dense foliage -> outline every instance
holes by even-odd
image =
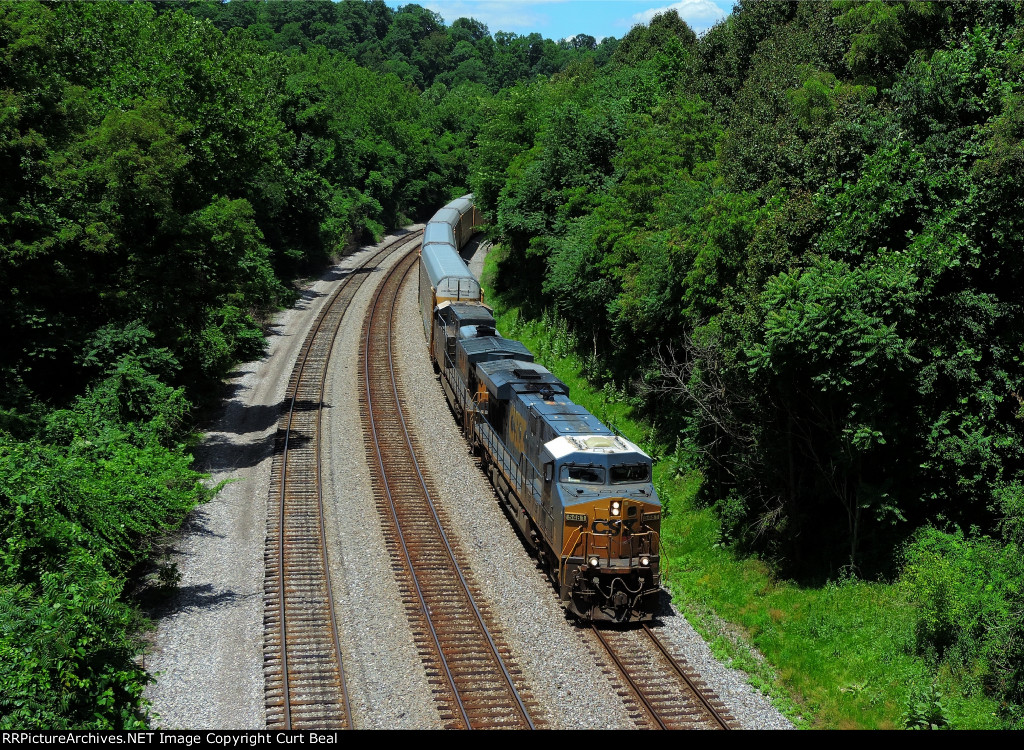
[[[438,84],[450,89],[470,82],[487,86],[493,92],[527,78],[559,72],[572,61],[586,57],[604,65],[618,42],[610,36],[599,44],[592,36],[580,35],[557,42],[533,33],[523,36],[498,30],[492,37],[485,25],[471,18],[458,18],[447,28],[438,14],[412,2],[393,10],[382,0],[305,0],[301,2],[270,0],[266,2],[193,3],[187,10],[194,15],[209,19],[223,32],[240,26],[272,48],[285,52],[304,51],[316,45],[341,53],[371,71],[391,73],[423,90]],[[163,3],[173,9],[178,3]]]
[[[903,577],[921,603],[918,649],[946,668],[972,675],[973,685],[997,696],[1016,721],[1023,701],[1024,573],[1017,564],[1024,492],[1024,308],[1019,294],[1024,221],[1014,187],[1022,179],[1024,10],[1020,3],[740,2],[731,16],[699,39],[671,12],[623,38],[605,69],[574,65],[547,82],[524,83],[495,97],[481,129],[473,186],[507,249],[505,288],[537,307],[554,306],[584,344],[593,377],[630,386],[680,460],[700,469],[704,502],[716,508],[734,548],[763,555],[783,574],[811,583],[842,575]]]
[[[266,316],[290,298],[293,276],[473,188],[505,248],[503,291],[560,322],[558,346],[577,345],[585,374],[619,399],[626,390],[653,422],[673,466],[699,479],[701,500],[720,518],[726,547],[755,554],[793,581],[891,579],[915,606],[914,657],[999,701],[1006,721],[1024,722],[1024,577],[1019,552],[1024,541],[1024,312],[1020,296],[1024,221],[1014,187],[1024,175],[1024,38],[1021,3],[739,2],[731,16],[699,39],[673,11],[601,45],[586,35],[562,42],[498,32],[465,18],[446,27],[437,15],[412,3],[394,11],[381,2],[0,3],[0,318],[5,334],[0,363],[0,728],[145,726],[138,598],[145,587],[174,582],[174,570],[152,563],[154,545],[212,492],[190,465],[194,405],[210,401],[232,363],[261,353]],[[945,724],[941,697],[925,690],[906,716],[908,726]]]
[[[573,60],[606,61],[612,49],[581,38],[570,44],[489,31],[471,18],[445,26],[437,15],[413,4],[393,12],[383,2],[0,3],[0,316],[4,344],[0,355],[0,728],[114,728],[146,725],[139,600],[146,591],[174,584],[174,566],[153,562],[155,544],[211,493],[191,466],[192,409],[215,399],[221,379],[235,363],[262,353],[267,316],[292,297],[290,279],[467,191],[470,154],[481,119],[481,104],[500,86],[558,70]]]

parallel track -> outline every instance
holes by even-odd
[[[417,237],[418,232],[394,240],[349,272],[322,310],[308,334],[290,380],[276,435],[265,551],[264,606],[264,661],[267,726],[271,729],[339,729],[352,727],[329,571],[324,522],[324,492],[321,482],[320,435],[324,390],[333,343],[353,297],[368,276],[363,272]]]
[[[734,720],[717,696],[709,693],[696,677],[671,654],[649,626],[645,625],[640,629],[601,629],[592,625],[592,631],[613,662],[632,694],[644,709],[639,717],[645,725],[660,729],[731,729]]]
[[[418,649],[425,666],[443,722],[450,728],[535,728],[529,711],[530,699],[522,696],[514,680],[520,673],[511,663],[511,652],[495,632],[486,606],[478,605],[460,557],[448,541],[429,480],[418,463],[416,443],[407,426],[402,406],[403,400],[392,357],[394,307],[404,279],[415,265],[416,257],[413,253],[395,265],[382,285],[365,322],[360,368],[364,378],[363,419],[368,438],[368,456],[386,539]]]

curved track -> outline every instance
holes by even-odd
[[[360,367],[365,386],[362,405],[369,463],[389,549],[418,648],[434,690],[441,717],[449,728],[534,728],[529,697],[523,697],[515,682],[519,672],[511,663],[511,653],[489,622],[488,609],[478,604],[462,560],[447,539],[441,517],[431,498],[435,494],[418,462],[416,443],[408,428],[402,407],[403,399],[392,359],[393,324],[397,297],[406,276],[415,265],[416,257],[413,253],[396,264],[380,287],[365,322]]]
[[[268,506],[264,588],[264,664],[267,725],[269,729],[335,729],[352,727],[326,549],[323,488],[321,481],[320,438],[324,389],[333,343],[353,297],[367,278],[365,271],[417,238],[418,232],[391,241],[346,275],[309,330],[291,377],[278,425],[271,479],[271,501]]]
[[[696,676],[690,674],[686,667],[671,654],[649,626],[645,625],[641,628],[619,629],[601,629],[592,625],[592,631],[643,710],[635,717],[641,725],[662,729],[731,729],[733,720],[719,699],[707,691]]]

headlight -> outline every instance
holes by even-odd
[[[614,517],[620,515],[620,509],[621,503],[618,501],[613,501],[611,504],[611,513]]]
[[[589,565],[594,568],[598,567],[599,563],[599,559],[597,556],[593,556],[589,558]]]
[[[640,562],[641,566],[646,567],[650,565],[650,558],[647,556],[643,556],[640,558]]]

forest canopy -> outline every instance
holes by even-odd
[[[294,299],[293,279],[391,229],[421,218],[468,189],[468,169],[483,102],[501,87],[559,70],[572,60],[608,58],[610,51],[497,32],[465,17],[446,27],[437,15],[413,3],[394,11],[382,2],[339,2],[0,3],[0,313],[0,530],[0,729],[129,728],[148,724],[142,690],[151,678],[140,665],[141,598],[174,584],[174,565],[152,559],[158,541],[212,494],[191,464],[197,408],[213,403],[234,363],[261,356],[268,316]]]
[[[1024,262],[1024,220],[1016,186],[1022,182],[1023,8],[1019,2],[872,3],[745,2],[699,39],[671,12],[629,32],[604,68],[570,67],[546,81],[523,82],[495,97],[481,126],[472,186],[507,251],[498,283],[527,309],[552,309],[576,331],[593,378],[630,391],[679,462],[700,475],[700,501],[716,510],[731,548],[766,559],[778,574],[811,584],[846,576],[914,582],[921,610],[917,648],[936,663],[975,674],[1018,722],[1024,691],[1024,580],[1019,562],[1024,501]]]
[[[908,585],[918,623],[911,648],[935,670],[964,674],[996,702],[1008,727],[1024,722],[1024,301],[1024,219],[1016,187],[1024,177],[1024,6],[1019,2],[739,2],[729,17],[699,37],[671,10],[617,39],[552,40],[491,30],[469,17],[450,23],[416,3],[392,9],[381,0],[232,2],[0,2],[0,326],[0,530],[0,729],[146,727],[141,598],[173,583],[174,568],[152,558],[161,538],[213,493],[191,463],[198,409],[214,403],[233,364],[262,354],[266,321],[295,297],[294,279],[472,189],[503,252],[501,292],[538,314],[550,309],[574,329],[592,381],[628,392],[675,464],[699,481],[699,501],[720,518],[724,546],[808,587],[849,577]]]

